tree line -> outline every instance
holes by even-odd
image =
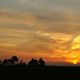
[[[0,59],[0,65],[12,65],[21,64],[19,65],[25,64],[26,66],[26,63],[21,60],[22,61],[19,60],[17,56],[13,56],[9,59],[4,59],[2,62]],[[27,65],[32,66],[45,66],[45,62],[41,57],[39,60],[32,58],[28,63]]]

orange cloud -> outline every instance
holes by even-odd
[[[1,34],[0,35],[0,46],[2,47],[1,52],[5,53],[7,53],[3,55],[7,56],[12,55],[16,55],[25,57],[25,55],[27,59],[33,57],[40,58],[38,57],[43,57],[48,60],[48,59],[54,61],[68,61],[68,62],[73,60],[74,63],[75,63],[78,61],[72,58],[77,55],[77,58],[79,58],[80,56],[74,53],[76,53],[76,51],[72,51],[71,47],[75,47],[76,45],[74,43],[73,38],[76,42],[77,37],[75,40],[74,37],[79,33],[75,33],[79,30],[79,25],[80,25],[79,21],[78,16],[74,15],[70,16],[72,15],[69,13],[64,14],[56,16],[54,15],[48,16],[42,15],[38,15],[38,14],[34,16],[34,14],[30,15],[25,14],[27,15],[19,14],[20,15],[15,14],[11,14],[3,13],[5,14],[0,14],[0,30]],[[74,35],[73,31],[76,30]],[[15,27],[16,25],[20,27]],[[5,26],[6,24],[7,26],[7,27]],[[78,40],[77,43],[79,40],[78,38]],[[24,25],[24,29],[23,27]],[[28,28],[25,28],[26,27]],[[73,45],[75,46],[72,46]]]

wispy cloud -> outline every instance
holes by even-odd
[[[20,3],[23,4],[27,3],[28,0],[16,0]]]
[[[0,47],[1,47],[0,51],[2,51],[6,53],[14,52],[18,54],[25,54],[30,56],[31,55],[42,56],[47,55],[48,58],[51,58],[51,55],[53,58],[53,56],[58,58],[59,56],[65,58],[71,55],[70,52],[68,55],[68,52],[71,46],[74,39],[77,35],[80,35],[80,16],[79,11],[75,11],[74,9],[64,8],[66,9],[61,8],[61,4],[63,4],[67,1],[62,2],[62,0],[61,1],[61,2],[57,0],[56,1],[52,0],[34,0],[18,0],[18,6],[16,7],[18,11],[12,9],[13,7],[14,9],[14,5],[11,7],[12,11],[8,10],[0,10]],[[72,0],[68,0],[67,5],[69,1],[70,3],[71,4],[72,4]],[[54,5],[53,7],[54,2],[53,4],[54,1],[56,3],[55,7],[53,10]],[[25,2],[25,5],[20,5],[23,3],[24,4]],[[60,5],[58,6],[56,6],[58,3]],[[20,12],[23,10],[24,8],[24,12]],[[25,8],[28,6],[28,8],[27,9]],[[10,8],[9,6],[7,9]],[[27,3],[28,5],[27,6],[26,6]],[[19,8],[20,10],[20,11],[18,10]],[[44,7],[43,9],[41,8]],[[50,5],[51,3],[51,7]],[[58,7],[60,6],[60,8]],[[74,2],[73,3],[74,5]],[[64,6],[65,8],[65,5]]]

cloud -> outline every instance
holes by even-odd
[[[16,0],[20,3],[23,4],[27,3],[27,0]]]
[[[25,12],[31,11],[35,12],[36,11],[41,11],[39,10],[50,12],[55,12],[53,11],[57,9],[59,11],[65,10],[66,11],[67,10],[80,11],[79,7],[80,9],[80,1],[78,0],[74,1],[76,0],[63,0],[65,1],[61,0],[5,0],[7,1],[3,0],[0,0],[0,8],[2,9],[9,8],[14,11],[18,11],[16,12],[23,11],[21,12],[25,11],[23,12],[27,11]]]
[[[68,53],[69,48],[70,50],[71,44],[75,36],[80,33],[79,28],[80,30],[79,24],[80,26],[80,20],[79,18],[80,16],[73,12],[55,12],[51,13],[43,12],[42,13],[36,12],[35,13],[33,12],[29,14],[30,13],[16,13],[4,12],[0,12],[0,42],[0,46],[4,49],[3,52],[9,52],[9,53],[14,51],[18,54],[20,52],[21,52],[20,54],[32,55],[36,55],[36,56],[40,55],[44,56],[45,55],[49,55],[48,58],[51,56],[57,56],[55,57],[61,56],[66,57],[69,55]],[[10,49],[12,50],[9,50]]]
[[[1,31],[15,31],[12,33],[18,32],[16,33],[20,33],[21,32],[24,36],[27,32],[31,33],[40,31],[40,34],[43,35],[48,35],[46,36],[50,37],[52,33],[57,33],[61,34],[59,33],[68,34],[72,34],[73,36],[73,33],[77,33],[75,34],[79,33],[79,30],[80,26],[79,28],[80,22],[79,24],[80,19],[79,21],[79,16],[72,13],[64,13],[66,14],[62,13],[58,13],[50,14],[50,15],[46,13],[40,14],[39,13],[35,14],[32,13],[32,15],[30,14],[31,15],[27,14],[23,15],[24,14],[18,14],[20,15],[16,14],[6,13],[0,12],[0,17],[1,15],[0,20],[1,20],[0,24],[0,27]],[[54,34],[57,35],[59,34]]]

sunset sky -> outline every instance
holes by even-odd
[[[36,58],[40,58],[40,57],[44,58],[47,62],[48,64],[51,63],[67,63],[67,62],[76,64],[76,63],[80,62],[80,0],[0,0],[0,59],[8,58],[13,55],[17,55],[19,58],[25,60],[23,61],[27,61],[33,57]]]

